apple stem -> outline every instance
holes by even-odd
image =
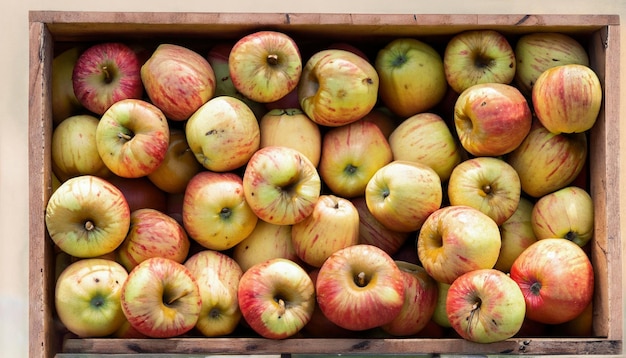
[[[267,57],[267,61],[269,65],[273,66],[277,65],[279,61],[278,60],[278,55],[274,54],[269,54]]]
[[[129,135],[125,133],[121,132],[118,133],[118,138],[123,139],[128,141],[129,140],[133,138]]]
[[[357,276],[357,282],[356,282],[358,286],[363,287],[364,287],[366,283],[365,280],[365,274],[364,272],[360,272]]]
[[[169,297],[166,303],[168,306],[170,305],[179,299],[187,295],[189,292],[185,290],[186,291],[181,291],[178,296]]]
[[[95,226],[91,220],[87,220],[84,225],[85,229],[88,231],[92,231],[95,227]]]
[[[286,311],[286,306],[284,300],[281,298],[279,298],[278,301],[278,305],[279,305],[278,309],[279,317],[283,315]]]
[[[102,66],[102,71],[104,75],[104,79],[105,83],[111,83],[112,81],[112,77],[110,72],[108,68],[108,66]]]
[[[489,194],[492,192],[492,188],[491,185],[487,184],[488,185],[483,186],[483,192],[487,194]]]

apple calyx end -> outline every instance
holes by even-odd
[[[538,296],[540,293],[541,287],[541,283],[539,282],[534,282],[530,287],[530,291],[533,295]]]

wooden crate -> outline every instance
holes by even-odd
[[[71,356],[75,354],[112,354],[163,353],[189,355],[216,353],[239,354],[409,354],[465,353],[470,354],[622,354],[623,345],[622,266],[621,262],[619,188],[619,17],[615,15],[418,15],[254,13],[122,13],[46,12],[34,11],[29,14],[30,38],[29,104],[30,268],[30,357]],[[46,204],[51,192],[51,160],[50,147],[52,127],[50,93],[51,61],[55,52],[68,44],[115,39],[146,41],[209,42],[220,39],[235,38],[257,29],[277,29],[311,41],[366,41],[371,44],[381,43],[400,36],[421,38],[435,43],[463,30],[485,28],[496,29],[512,37],[535,31],[552,31],[568,33],[585,40],[592,64],[601,79],[604,90],[604,102],[599,119],[590,135],[590,189],[595,205],[595,232],[591,252],[596,275],[593,321],[594,338],[566,338],[544,337],[513,339],[491,344],[478,344],[460,339],[427,339],[409,338],[387,339],[337,339],[295,338],[277,340],[249,337],[149,339],[77,339],[64,337],[54,316],[53,297],[54,274],[53,245],[45,229],[44,214]]]

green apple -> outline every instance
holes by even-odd
[[[441,181],[437,173],[427,165],[416,162],[394,160],[377,171],[367,184],[365,194],[367,206],[374,217],[387,228],[397,231],[408,232],[419,230],[428,216],[441,207],[443,196],[443,191]]]
[[[397,38],[390,42],[377,53],[374,66],[380,77],[380,86],[379,91],[381,100],[394,114],[405,118],[431,109],[444,98],[448,85],[445,74],[443,60],[440,54],[429,44],[413,38]]]
[[[350,198],[364,195],[367,184],[374,174],[378,170],[392,161],[393,155],[388,141],[377,125],[369,121],[360,120],[338,127],[331,128],[324,133],[321,149],[321,158],[318,169],[320,176],[330,191],[336,195],[346,198]]]
[[[374,108],[378,99],[379,76],[375,68],[365,59],[350,51],[339,49],[326,49],[313,54],[306,63],[298,86],[298,97],[302,110],[317,124],[334,127],[350,123],[362,118]]]
[[[92,337],[102,337],[110,335],[120,328],[126,320],[120,304],[122,287],[128,277],[128,273],[123,266],[114,261],[100,258],[87,258],[73,262],[63,270],[57,279],[54,294],[55,309],[61,323],[71,332],[83,338]]]
[[[545,195],[538,199],[533,208],[531,215],[531,225],[538,240],[549,238],[561,238],[569,240],[581,247],[585,246],[591,239],[594,233],[594,203],[589,193],[585,190],[576,186],[569,186]]]
[[[434,113],[424,112],[411,116],[400,123],[391,133],[389,137],[389,144],[395,160],[402,160],[418,162],[425,164],[432,168],[439,176],[442,182],[446,182],[449,178],[455,166],[461,162],[462,158],[462,151],[456,140],[454,135],[441,116]]]
[[[187,121],[185,127],[185,133],[189,147],[201,164],[210,171],[225,172],[234,170],[245,165],[260,145],[260,132],[258,120],[250,108],[242,101],[232,96],[218,96],[211,99],[194,112]]]
[[[219,173],[208,171],[202,171],[194,176],[190,181],[185,192],[182,210],[184,227],[191,238],[204,247],[219,251],[230,249],[246,238],[254,229],[258,219],[246,201],[241,177],[234,173]]]
[[[460,163],[453,170],[448,183],[448,198],[451,205],[466,205],[477,209],[489,216],[499,225],[503,223],[516,211],[521,195],[521,186],[519,176],[513,167],[502,159],[494,157],[474,157]]]
[[[50,197],[45,210],[45,222],[48,233],[55,244],[63,251],[75,257],[84,258],[95,257],[113,252],[124,240],[130,226],[130,210],[126,199],[121,191],[112,184],[104,179],[90,175],[83,175],[65,180]]]
[[[232,257],[239,265],[244,272],[254,265],[273,258],[286,258],[299,264],[302,262],[295,251],[292,240],[292,225],[281,225],[269,223],[262,220],[258,220],[254,230],[243,240],[232,249]]]
[[[57,125],[66,118],[78,114],[83,107],[76,97],[73,88],[72,75],[74,66],[82,50],[80,46],[73,46],[56,55],[53,60],[51,70],[51,76],[50,80],[51,84],[51,102],[53,123]]]

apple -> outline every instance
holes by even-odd
[[[320,161],[322,146],[322,139],[320,127],[314,122],[301,110],[297,108],[287,108],[285,109],[275,109],[271,110],[261,117],[259,122],[260,134],[260,147],[275,146],[285,146],[298,150],[302,153],[317,167]]]
[[[455,35],[447,42],[443,57],[444,68],[447,81],[451,88],[458,93],[476,84],[483,83],[498,83],[509,84],[513,81],[516,70],[516,60],[514,50],[506,37],[499,31],[488,29],[481,29],[477,30],[466,30]]]
[[[491,343],[505,340],[514,336],[521,328],[525,319],[526,307],[522,291],[515,281],[506,274],[496,269],[480,269],[465,273],[457,278],[449,288],[446,300],[446,309],[452,328],[463,338],[473,342],[484,343]]]
[[[325,49],[317,52],[310,57],[302,71],[301,79],[298,85],[298,96],[301,108],[315,123],[325,126],[334,127],[350,123],[362,118],[374,108],[378,98],[379,76],[373,65],[355,53],[340,49]]]
[[[214,96],[216,84],[215,74],[207,59],[188,47],[168,43],[164,43],[159,45],[141,67],[140,74],[147,94],[153,104],[164,112],[167,118],[176,121],[186,120],[205,103]]]
[[[257,102],[264,103],[276,101],[285,96],[297,86],[302,72],[302,61],[298,45],[288,34],[278,31],[263,30],[254,32],[242,37],[232,47],[228,59],[230,77],[235,88],[246,97]]]
[[[122,324],[111,336],[115,338],[149,338],[143,334],[136,330],[124,316],[124,321]]]
[[[56,126],[53,131],[51,142],[51,162],[53,170],[59,179],[63,181],[71,177],[88,174],[104,177],[109,175],[110,171],[101,158],[96,145],[96,130],[100,119],[88,114],[81,114],[68,117]]]
[[[185,134],[189,147],[199,162],[208,170],[222,172],[232,171],[246,164],[254,152],[260,147],[260,131],[257,119],[251,109],[242,101],[234,97],[226,96],[213,97],[190,116],[185,126]]]
[[[253,154],[246,167],[243,176],[243,186],[246,201],[259,219],[278,225],[291,225],[303,220],[313,212],[316,203],[321,193],[321,179],[314,165],[304,154],[292,148],[281,146],[269,146],[260,149]]]
[[[85,258],[72,263],[63,270],[56,281],[54,293],[54,302],[57,315],[62,324],[71,332],[82,338],[93,337],[103,337],[111,335],[124,323],[125,318],[120,305],[122,287],[129,274],[119,263],[111,260],[96,258]]]
[[[78,46],[73,46],[55,55],[52,62],[50,79],[51,87],[50,92],[53,124],[57,125],[62,121],[71,116],[76,115],[83,109],[74,92],[72,79],[73,69],[76,62],[82,51],[82,48]]]
[[[195,175],[190,181],[185,192],[182,211],[183,219],[183,224],[189,236],[205,248],[220,251],[230,249],[246,238],[254,229],[258,219],[246,200],[241,176],[231,172],[219,173],[208,171],[202,171]]]
[[[569,321],[559,324],[550,326],[551,330],[550,333],[554,335],[570,337],[594,337],[593,326],[593,302],[591,302],[584,310],[581,314]]]
[[[538,240],[533,230],[531,222],[532,211],[534,206],[534,202],[523,196],[521,196],[517,207],[514,213],[503,223],[499,225],[501,236],[501,247],[499,256],[494,268],[504,272],[508,273],[515,259],[528,247]]]
[[[234,43],[229,41],[230,42],[220,42],[211,47],[207,55],[207,59],[213,70],[216,79],[216,83],[214,97],[226,95],[238,98],[248,105],[255,115],[259,120],[267,111],[266,104],[261,103],[251,100],[245,96],[236,89],[230,76],[229,61],[230,52]],[[296,98],[295,103],[299,106]],[[283,108],[291,108],[289,107],[280,107]]]
[[[359,228],[358,232],[359,236],[358,243],[363,244],[370,244],[378,247],[390,255],[394,255],[398,253],[410,236],[410,232],[398,231],[386,227],[372,215],[367,206],[366,197],[363,195],[349,199],[357,209],[359,217]],[[410,250],[414,251],[415,247]]]
[[[533,117],[527,100],[517,88],[511,85],[499,83],[483,83],[471,86],[462,92],[455,103],[454,112],[454,121],[457,134],[464,149],[475,156],[499,156],[509,153],[518,147],[530,131]]]
[[[63,251],[75,257],[82,258],[87,258],[99,256],[112,252],[123,242],[129,229],[130,223],[130,212],[128,204],[122,192],[112,184],[102,178],[90,175],[83,175],[66,180],[50,197],[45,209],[45,222],[48,233],[55,244]]]
[[[408,336],[416,334],[426,327],[426,325],[430,322],[436,306],[437,301],[438,289],[436,281],[419,265],[402,261],[395,261],[402,272],[405,283],[405,299],[403,307],[399,314],[390,322],[380,327],[383,331],[394,336]]]
[[[323,136],[321,151],[321,157],[318,169],[321,178],[331,192],[341,197],[348,198],[364,195],[366,186],[371,178],[378,170],[392,161],[393,155],[388,141],[377,125],[369,121],[359,120],[342,126],[330,128]]]
[[[130,212],[144,208],[149,208],[164,212],[167,210],[167,194],[151,182],[147,177],[129,178],[120,177],[115,175],[106,176],[107,181],[116,186],[123,194],[129,206]]]
[[[337,325],[328,319],[321,310],[317,301],[311,317],[307,324],[303,327],[302,331],[305,337],[311,337],[326,338],[330,337],[345,338],[358,338],[359,332],[346,329]],[[307,272],[315,285],[316,283],[319,272],[319,268],[313,268]]]
[[[561,238],[569,240],[581,247],[585,246],[591,239],[594,233],[594,203],[589,193],[584,189],[574,186],[569,186],[547,194],[537,200],[531,213],[531,226],[538,240],[549,238]]]
[[[164,211],[165,213],[176,220],[179,224],[183,225],[182,211],[184,202],[184,193],[179,193],[175,194],[167,193],[166,196],[166,208]]]
[[[442,328],[451,328],[451,324],[448,317],[447,313],[446,308],[447,295],[451,284],[435,281],[437,286],[437,299],[433,313],[432,317],[432,321]]]
[[[163,160],[157,168],[147,175],[148,179],[160,189],[167,193],[184,193],[186,186],[193,176],[203,169],[202,165],[197,161],[187,142],[184,130],[177,128],[170,128],[169,142],[167,151]]]
[[[367,206],[373,216],[387,228],[396,231],[411,232],[419,229],[429,215],[441,207],[443,196],[443,191],[441,181],[437,173],[427,165],[416,162],[394,160],[376,171],[366,186],[365,195]]]
[[[90,46],[83,51],[76,60],[73,68],[72,77],[73,90],[77,99],[83,107],[97,115],[102,116],[111,105],[125,99],[139,99],[143,96],[144,88],[140,73],[141,65],[135,51],[126,44],[117,42],[102,42]]]
[[[297,86],[281,98],[275,101],[264,103],[262,104],[266,111],[264,114],[268,111],[277,110],[292,109],[296,109],[301,110],[300,104],[298,96],[298,90]]]
[[[303,220],[292,225],[292,242],[294,250],[301,260],[312,267],[320,267],[329,256],[340,249],[357,244],[359,240],[359,213],[350,200],[330,194],[324,194],[319,197],[314,206],[313,212]]]
[[[190,244],[187,234],[184,229],[176,220],[164,213],[154,209],[146,208],[131,211],[130,223],[130,227],[125,239],[116,250],[116,258],[129,272],[140,263],[151,257],[162,257],[170,259],[180,263],[185,261],[189,252]]]
[[[506,156],[506,160],[519,174],[522,191],[532,197],[537,198],[567,186],[574,181],[583,169],[587,158],[588,143],[586,133],[555,134],[548,131],[539,121],[535,120],[527,136],[519,147]]]
[[[116,175],[128,178],[135,178],[147,175],[156,169],[163,161],[168,148],[170,131],[167,120],[162,111],[151,103],[138,99],[124,99],[112,104],[101,117],[96,130],[96,143],[99,154],[106,166]]]
[[[233,248],[232,253],[232,257],[239,265],[243,271],[246,271],[255,264],[260,263],[273,258],[285,258],[299,264],[302,262],[295,251],[292,240],[292,225],[279,225],[266,222],[262,220],[258,220],[254,229],[248,236]]]
[[[393,131],[394,131],[401,121],[398,117],[396,117],[387,107],[379,106],[374,108],[362,118],[363,121],[367,121],[375,123],[379,128],[388,141],[390,136]]]
[[[515,45],[516,69],[514,81],[517,88],[527,97],[531,97],[532,89],[537,79],[543,72],[551,67],[568,64],[574,64],[589,65],[589,57],[585,49],[578,40],[565,33],[555,32],[532,32],[520,36]]]
[[[358,55],[364,59],[369,61],[369,59],[366,53],[356,45],[352,43],[344,41],[337,41],[339,42],[334,42],[327,46],[328,49],[337,49],[346,50],[354,53]]]
[[[429,44],[413,38],[398,38],[391,41],[377,53],[374,66],[380,77],[380,99],[392,112],[400,117],[407,118],[418,113],[427,111],[439,103],[444,97],[448,87],[445,74],[443,60],[440,54]]]
[[[532,91],[532,102],[536,116],[546,129],[553,133],[567,133],[584,132],[592,128],[598,117],[602,103],[603,91],[600,81],[594,70],[587,66],[575,64],[570,64],[552,67],[546,70],[537,78]]]
[[[196,280],[200,291],[202,306],[198,320],[195,328],[203,335],[209,337],[224,336],[232,333],[237,327],[242,317],[237,296],[238,287],[243,272],[235,260],[226,254],[211,250],[203,250],[191,256],[183,263]]]
[[[292,336],[299,332],[309,321],[315,307],[315,287],[312,280],[308,274],[301,266],[290,260],[282,258],[274,258],[255,265],[244,272],[240,280],[238,288],[238,300],[240,309],[246,322],[253,330],[264,338],[273,339],[284,339]]]
[[[501,158],[485,156],[471,158],[460,163],[452,171],[448,184],[448,198],[451,205],[464,205],[476,208],[484,213],[494,220],[497,225],[501,225],[516,211],[521,195],[521,186],[519,176],[513,167]]]
[[[536,242],[523,251],[513,264],[510,271],[510,276],[519,286],[524,294],[526,305],[526,314],[529,319],[548,324],[560,324],[571,320],[580,315],[592,301],[594,289],[594,269],[587,255],[581,247],[571,241],[560,238],[548,238]]]
[[[451,284],[457,278],[467,272],[480,269],[493,268],[498,258],[501,245],[501,238],[498,226],[494,220],[476,208],[460,205],[453,205],[440,208],[429,216],[424,223],[418,235],[417,250],[420,261],[431,277],[440,282]]]
[[[317,301],[321,310],[330,321],[343,328],[354,331],[362,331],[388,324],[400,313],[404,304],[405,296],[404,280],[402,272],[392,258],[381,249],[371,245],[357,244],[337,251],[330,256],[320,268],[316,282]]]
[[[422,112],[409,117],[400,123],[392,132],[389,137],[389,142],[394,160],[399,160],[419,162],[427,165],[433,169],[439,176],[442,182],[446,182],[449,178],[455,166],[461,162],[461,149],[456,140],[455,136],[440,115],[434,113]]]
[[[193,329],[198,321],[202,306],[201,295],[197,281],[191,273],[184,265],[173,260],[160,257],[153,257],[142,262],[131,271],[122,287],[121,298],[121,306],[124,314],[132,327],[145,336],[152,338],[169,338],[179,336]]]

